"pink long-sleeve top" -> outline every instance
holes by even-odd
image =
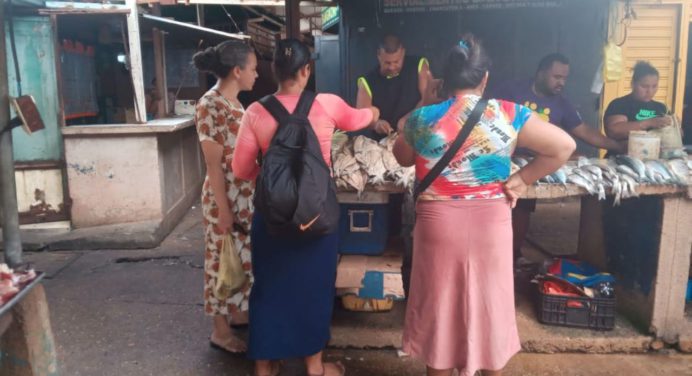
[[[232,161],[232,170],[235,177],[246,180],[254,180],[260,171],[257,162],[258,151],[266,152],[277,129],[278,124],[264,107],[257,102],[249,106],[243,116]],[[332,94],[318,94],[308,116],[311,124],[319,142],[323,156],[328,165],[331,165],[331,148],[332,136],[335,128],[344,131],[356,131],[366,127],[373,121],[373,115],[370,109],[357,109],[350,106],[341,98]],[[277,98],[290,114],[292,113],[297,105],[300,95],[276,95]]]

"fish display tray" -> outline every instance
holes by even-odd
[[[543,293],[539,286],[538,291],[538,297],[537,312],[539,321],[544,324],[606,331],[613,329],[615,325],[616,307],[616,301],[615,297],[607,298],[596,298],[553,295]]]

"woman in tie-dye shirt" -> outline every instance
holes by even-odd
[[[416,207],[413,264],[403,340],[404,351],[426,362],[429,376],[450,376],[455,368],[464,376],[470,376],[482,369],[485,376],[498,376],[508,361],[520,348],[515,316],[513,282],[511,208],[529,184],[561,167],[575,148],[574,141],[567,133],[541,119],[524,106],[500,100],[489,100],[488,105],[469,137],[447,167],[419,197]],[[400,164],[408,166],[415,165],[417,180],[422,180],[452,144],[469,115],[482,96],[488,77],[489,60],[482,46],[471,36],[467,36],[449,53],[444,72],[444,85],[451,98],[441,103],[421,108],[412,113],[395,145],[394,153]],[[517,145],[534,151],[536,155],[532,162],[513,175],[510,171],[510,156]]]
[[[510,159],[520,130],[532,114],[531,109],[515,103],[498,100],[490,100],[485,112],[465,143],[450,164],[425,192],[420,195],[421,200],[491,199],[505,197],[502,185],[510,176]],[[476,94],[454,96],[441,103],[421,108],[413,113],[407,122],[404,131],[406,142],[416,150],[416,177],[419,182],[438,161],[456,137],[460,128],[481,97]]]

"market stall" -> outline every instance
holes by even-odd
[[[664,102],[676,115],[681,113],[684,76],[675,72],[687,66],[676,57],[686,54],[689,6],[683,1],[673,1],[663,4],[645,1],[635,3],[615,1],[513,1],[411,3],[384,1],[355,1],[342,4],[340,9],[339,64],[317,63],[317,76],[341,77],[339,88],[326,87],[353,101],[356,97],[358,77],[376,66],[375,53],[381,33],[394,31],[404,42],[407,55],[428,57],[433,76],[439,76],[445,51],[465,32],[471,32],[482,39],[493,59],[489,85],[490,89],[506,80],[532,77],[540,58],[548,53],[561,52],[570,58],[570,74],[565,94],[578,110],[585,123],[601,129],[604,108],[611,100],[628,92],[631,67],[639,60],[648,60],[661,71],[657,101]],[[680,159],[671,166],[669,162],[643,162],[643,177],[639,172],[640,165],[631,165],[625,160],[582,159],[573,161],[555,176],[547,177],[530,189],[525,198],[536,198],[538,203],[580,199],[577,257],[617,276],[617,308],[637,329],[627,338],[634,338],[641,333],[650,333],[673,344],[685,326],[685,290],[689,276],[691,241],[689,231],[692,215],[692,190],[687,175],[689,163]],[[380,163],[371,157],[377,146],[367,141],[351,140],[347,152],[333,160],[337,185],[341,191],[353,192],[395,194],[411,188],[410,170],[391,167],[391,156],[382,157]],[[623,69],[621,76],[599,81],[604,47],[609,41],[621,45]],[[594,157],[599,151],[580,143],[579,153]],[[649,349],[643,341],[632,347]],[[530,331],[541,332],[532,323]],[[378,146],[387,150],[386,141]]]
[[[581,197],[579,237],[577,257],[615,275],[617,279],[617,309],[640,329],[650,331],[667,342],[675,342],[684,326],[685,297],[692,240],[689,230],[692,225],[692,161],[687,158],[642,161],[625,155],[607,160],[581,158],[569,162],[554,174],[547,176],[531,187],[524,197],[544,201]],[[333,144],[334,176],[341,192],[352,192],[363,199],[341,200],[345,204],[360,204],[361,207],[346,206],[350,214],[341,219],[347,222],[346,231],[359,232],[375,229],[382,195],[401,193],[413,186],[413,168],[403,168],[391,160],[392,136],[378,143],[360,136],[347,141],[337,136]],[[401,281],[397,268],[401,266],[401,251],[390,247],[384,252],[374,254],[383,256],[369,260],[365,257],[343,256],[337,285],[343,295],[355,295],[371,301],[369,310],[380,310],[379,303],[371,299],[403,298],[396,288]],[[359,212],[368,212],[365,229],[360,228],[353,218]],[[515,157],[516,168],[528,162]],[[383,242],[372,237],[371,242]],[[368,273],[382,274],[368,277]],[[360,289],[354,289],[354,280]],[[361,255],[372,253],[364,250]]]

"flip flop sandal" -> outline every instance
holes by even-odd
[[[281,373],[283,361],[279,361],[278,362],[274,362],[272,366],[272,372],[269,374],[265,375],[261,375],[255,374],[255,376],[277,376]],[[276,368],[274,370],[274,364],[276,364]]]
[[[339,371],[339,376],[345,376],[346,372],[346,369],[344,365],[339,361],[330,364],[333,364]],[[320,374],[309,374],[308,372],[308,376],[325,376],[326,372],[326,368],[324,364],[323,365],[323,372]]]
[[[217,350],[222,351],[235,356],[245,355],[246,354],[246,350],[242,350],[234,351],[228,348],[228,342],[225,346],[214,342],[213,342],[210,337],[209,341],[210,347]]]

